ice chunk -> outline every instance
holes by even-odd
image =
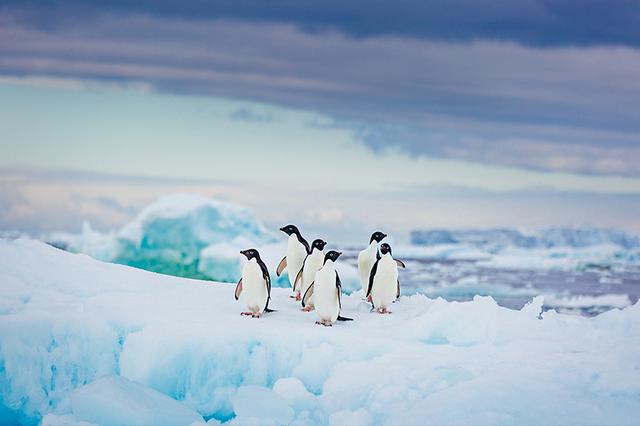
[[[317,401],[315,396],[307,390],[304,384],[298,378],[293,377],[279,379],[274,385],[273,391],[282,397],[297,413],[306,410],[315,410],[317,407]]]
[[[294,416],[294,412],[283,397],[279,395],[270,389],[257,386],[241,386],[233,399],[233,406],[237,417],[233,421],[234,424],[243,425],[273,425],[275,426],[289,424]]]
[[[205,423],[198,413],[179,402],[150,388],[117,376],[111,375],[102,377],[89,384],[75,390],[68,397],[68,401],[62,404],[68,406],[70,411],[65,417],[49,417],[46,423],[53,424],[70,420],[75,424],[84,422],[93,424],[112,425],[189,425],[195,422]]]

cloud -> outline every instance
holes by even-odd
[[[285,23],[309,33],[331,30],[353,37],[398,36],[443,41],[463,41],[488,40],[509,41],[528,46],[615,45],[640,46],[640,4],[633,0],[617,0],[613,3],[599,0],[451,0],[445,2],[437,0],[406,0],[399,2],[380,0],[355,0],[351,1],[327,0],[319,2],[247,0],[240,2],[196,0],[187,3],[177,0],[113,0],[106,3],[99,0],[53,0],[37,4],[20,0],[3,1],[5,13],[11,13],[45,29],[57,28],[79,20],[90,20],[103,13],[119,15],[140,14],[162,19],[173,18],[198,21],[209,20],[235,20],[262,23]]]
[[[636,81],[640,70],[640,50],[632,47],[605,47],[606,41],[632,30],[614,27],[596,43],[549,43],[550,48],[531,47],[545,43],[522,43],[510,36],[416,37],[391,31],[373,32],[366,37],[352,37],[365,32],[355,22],[349,31],[329,17],[326,25],[289,15],[267,11],[261,19],[260,6],[251,2],[244,13],[202,2],[180,13],[172,2],[160,2],[155,10],[143,1],[136,6],[118,2],[106,12],[90,2],[69,16],[87,16],[86,20],[62,18],[57,14],[68,7],[58,3],[51,17],[38,7],[18,13],[19,7],[9,3],[0,14],[0,74],[11,80],[22,78],[32,81],[98,81],[110,84],[133,84],[168,92],[247,99],[294,108],[312,110],[332,117],[336,126],[352,129],[355,138],[373,150],[399,149],[411,155],[443,157],[542,170],[639,177],[640,113],[640,87]],[[490,8],[485,2],[464,3],[467,12],[454,19],[476,19],[474,12],[488,20],[496,13],[508,20],[522,15],[528,23],[528,10],[562,17],[573,10],[575,19],[591,19],[583,12],[597,7],[588,2],[579,10],[557,3],[533,2],[499,3]],[[618,1],[604,21],[623,11],[635,17],[632,4]],[[234,111],[233,119],[257,119],[250,111]],[[365,21],[386,10],[382,6],[364,14]],[[31,25],[35,15],[52,25]],[[417,16],[433,7],[423,9],[415,5]],[[577,31],[574,24],[567,26],[567,34]],[[323,28],[322,32],[310,31],[308,27]]]
[[[333,243],[367,242],[372,229],[385,229],[401,241],[414,228],[463,228],[524,226],[529,227],[594,225],[604,227],[614,227],[640,232],[640,221],[637,212],[640,207],[640,193],[606,194],[584,191],[561,191],[541,187],[510,191],[492,191],[456,185],[417,185],[403,189],[383,188],[377,191],[347,191],[339,187],[313,191],[291,189],[284,197],[280,185],[244,184],[214,184],[210,182],[127,177],[76,172],[68,175],[60,172],[0,171],[0,193],[0,234],[7,230],[29,233],[36,236],[56,231],[79,232],[84,221],[89,221],[94,229],[105,231],[118,229],[127,223],[146,205],[162,194],[188,192],[217,197],[249,206],[272,230],[291,222],[301,225],[306,235],[322,237]]]
[[[273,121],[274,119],[271,115],[262,113],[252,110],[245,108],[239,108],[229,113],[229,118],[236,121],[243,121],[257,123],[268,123]]]

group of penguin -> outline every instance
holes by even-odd
[[[319,318],[316,324],[330,327],[337,321],[351,321],[352,319],[340,315],[342,290],[340,278],[334,264],[342,253],[334,250],[323,253],[327,243],[321,239],[316,239],[310,246],[295,225],[288,225],[279,229],[289,236],[286,253],[276,269],[279,277],[286,268],[294,294],[291,298],[301,301],[303,311],[307,312],[315,310]],[[390,305],[400,297],[400,284],[398,278],[398,267],[406,268],[403,262],[393,258],[391,248],[388,244],[380,242],[388,235],[381,232],[374,232],[371,236],[369,245],[358,254],[358,269],[363,291],[367,300],[379,314],[388,314]],[[271,279],[267,268],[258,251],[252,248],[239,252],[248,259],[243,268],[242,276],[237,285],[234,294],[237,301],[242,293],[247,309],[240,314],[260,318],[264,312],[275,312],[268,307],[271,295]]]

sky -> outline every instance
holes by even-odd
[[[640,4],[636,1],[388,1],[316,2],[292,1],[185,2],[171,1],[0,1],[0,228],[32,233],[79,230],[84,220],[101,230],[117,229],[154,198],[169,192],[196,192],[245,204],[270,226],[294,221],[314,232],[341,238],[364,239],[376,227],[405,236],[415,228],[594,226],[640,231],[640,111]]]

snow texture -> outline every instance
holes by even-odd
[[[247,424],[636,424],[640,404],[640,304],[587,318],[542,311],[543,298],[536,297],[520,311],[499,307],[491,297],[477,297],[468,302],[449,302],[420,295],[404,296],[392,306],[393,315],[373,314],[359,293],[343,297],[343,314],[356,320],[329,328],[314,325],[315,313],[303,313],[285,289],[273,289],[272,308],[279,310],[257,319],[241,317],[242,304],[233,300],[233,286],[161,275],[65,252],[36,241],[0,239],[0,424],[20,422],[54,424],[85,422],[156,423],[156,411],[166,409],[178,424],[198,422]]]

